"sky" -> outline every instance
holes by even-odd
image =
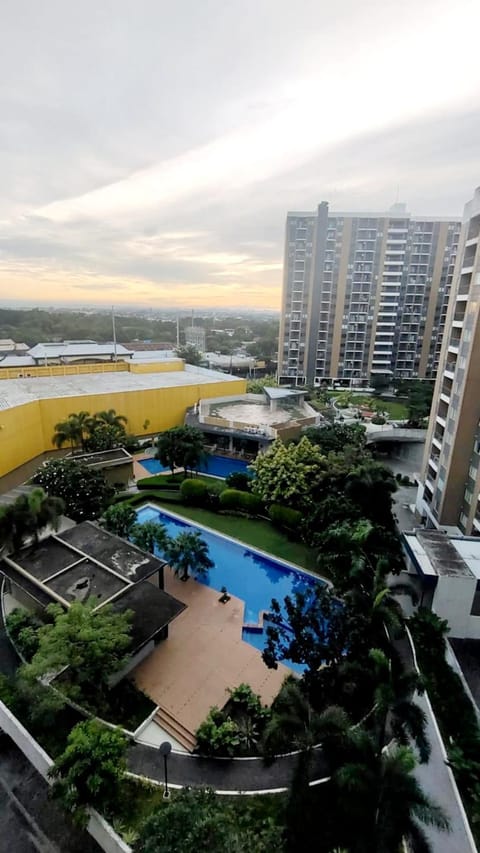
[[[138,305],[159,308],[276,308],[280,306],[285,218],[288,210],[312,210],[325,199],[333,210],[385,210],[398,199],[414,214],[459,216],[480,180],[480,64],[478,60],[479,0],[335,0],[148,0],[41,0],[17,0],[2,5],[0,41],[0,303]]]

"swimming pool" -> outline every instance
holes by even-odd
[[[225,478],[231,473],[236,472],[242,472],[247,473],[248,463],[244,460],[209,454],[204,462],[199,465],[198,472],[208,474],[218,477]],[[169,466],[163,466],[158,459],[146,457],[137,461],[152,474],[160,473],[170,471]]]
[[[137,518],[140,523],[150,520],[159,521],[165,525],[169,536],[174,537],[183,531],[191,529],[200,531],[209,548],[209,554],[214,564],[205,580],[199,581],[218,591],[225,585],[229,593],[245,601],[244,621],[248,626],[243,628],[243,639],[261,651],[266,646],[266,632],[259,627],[261,613],[270,609],[271,599],[276,598],[281,605],[285,597],[296,592],[313,592],[316,586],[324,582],[288,564],[267,556],[238,542],[211,531],[206,528],[189,523],[152,505],[147,505],[137,510]],[[299,672],[303,671],[303,667],[285,660],[284,663]],[[157,551],[157,556],[163,556],[161,552]]]

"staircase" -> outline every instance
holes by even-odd
[[[192,752],[196,746],[196,739],[193,733],[190,731],[169,712],[165,709],[159,706],[153,720],[160,726],[185,748],[188,752]]]

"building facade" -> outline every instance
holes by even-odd
[[[278,374],[281,384],[319,384],[338,379],[353,385],[366,385],[373,374],[407,378],[435,378],[438,367],[446,315],[461,225],[460,221],[438,217],[412,218],[403,205],[396,204],[387,213],[330,213],[327,202],[321,202],[316,213],[288,213],[286,228],[282,311],[279,341]]]
[[[473,199],[466,205],[452,291],[446,320],[440,367],[435,387],[424,462],[423,479],[417,502],[417,510],[429,526],[452,528],[464,534],[480,534],[480,368],[480,255],[478,248],[480,233],[480,188],[477,188]]]

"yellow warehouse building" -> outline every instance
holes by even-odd
[[[173,426],[183,424],[186,410],[201,399],[245,393],[247,380],[186,364],[176,359],[158,363],[137,364],[121,363],[30,368],[28,377],[4,378],[6,372],[0,371],[0,468],[0,493],[19,484],[31,475],[46,453],[53,451],[52,439],[56,425],[73,413],[85,410],[91,413],[112,408],[128,419],[127,430],[138,436],[158,433]]]

